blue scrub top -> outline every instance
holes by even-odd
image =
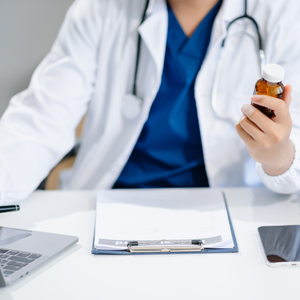
[[[150,110],[149,116],[143,128],[139,138],[128,161],[113,188],[138,188],[173,187],[209,187],[204,162],[199,125],[194,94],[194,88],[195,80],[203,61],[209,44],[213,22],[222,2],[220,0],[207,15],[198,26],[193,35],[189,38],[185,35],[172,10],[168,4],[168,32],[164,66],[160,88]]]

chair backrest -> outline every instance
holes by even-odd
[[[1,42],[0,53],[0,115],[1,117],[8,104],[11,97],[27,87],[31,76],[34,70],[43,57],[47,54],[53,43],[66,12],[73,0],[0,0],[0,38]]]

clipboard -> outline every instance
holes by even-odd
[[[219,237],[217,236],[212,237],[208,237],[201,239],[179,239],[181,240],[173,239],[147,240],[118,240],[117,243],[124,243],[127,249],[121,250],[117,250],[99,249],[95,247],[95,241],[96,237],[94,232],[93,242],[92,249],[92,254],[97,255],[140,255],[173,254],[196,254],[219,253],[237,253],[239,250],[231,219],[229,212],[225,194],[223,191],[221,191],[226,210],[227,217],[233,244],[233,247],[225,248],[219,248],[207,247],[207,244],[211,243],[213,238],[216,241]],[[106,243],[115,243],[117,240],[105,240]],[[188,191],[189,189],[179,189],[177,190],[184,190]],[[97,222],[97,214],[96,216],[95,222]]]

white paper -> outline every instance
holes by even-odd
[[[221,240],[217,243],[206,245],[206,247],[223,248],[232,248],[234,247],[225,203],[221,191],[214,189],[156,189],[102,190],[98,191],[97,196],[96,221],[95,228],[95,248],[100,249],[127,249],[127,241],[137,241],[184,240],[207,239],[211,237],[217,237],[221,236]],[[113,245],[105,242],[99,240],[113,240]]]

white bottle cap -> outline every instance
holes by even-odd
[[[284,69],[280,65],[272,63],[265,65],[262,72],[262,77],[266,80],[270,82],[275,83],[281,82],[284,78]]]

